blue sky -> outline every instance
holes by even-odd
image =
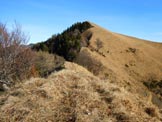
[[[22,25],[23,30],[30,35],[30,39],[29,43],[33,43],[46,40],[48,38],[52,35],[61,32],[71,25],[76,22],[83,21],[87,20],[95,23],[111,31],[133,36],[153,41],[162,42],[162,0],[0,0],[0,22],[7,23],[10,29],[12,24],[15,20]]]

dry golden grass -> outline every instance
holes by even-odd
[[[81,36],[92,34],[90,41],[90,46],[82,48],[76,61],[80,66],[74,63],[65,62],[65,69],[52,74],[47,79],[39,78],[33,78],[23,83],[19,84],[5,94],[0,96],[0,122],[17,122],[21,121],[26,122],[158,122],[162,121],[162,113],[159,108],[152,103],[152,93],[139,81],[144,81],[151,78],[157,79],[157,80],[162,78],[162,44],[158,43],[155,43],[115,33],[108,31],[94,24],[92,25],[95,26],[86,32]],[[101,48],[97,49],[96,41],[97,39],[101,40],[103,45]],[[81,66],[87,67],[87,70]]]
[[[46,79],[38,78],[33,78],[28,81],[18,85],[6,94],[0,96],[0,121],[5,122],[21,122],[19,121],[28,122],[90,122],[146,122],[160,122],[159,118],[160,114],[157,110],[159,110],[150,102],[146,102],[146,98],[143,98],[137,94],[133,94],[129,91],[122,87],[116,85],[108,80],[102,80],[96,77],[85,69],[77,64],[66,62],[65,65],[66,69],[58,72],[51,75]],[[147,114],[146,109],[150,107],[154,110],[154,117]]]
[[[80,52],[77,58],[76,62],[81,65],[85,67],[96,75],[103,79],[107,78],[113,82],[117,85],[119,86],[126,87],[126,89],[129,89],[135,93],[139,93],[141,96],[145,96],[145,91],[148,91],[144,85],[141,83],[149,81],[149,79],[155,80],[159,81],[162,80],[162,43],[157,43],[124,35],[116,33],[106,30],[103,28],[98,26],[98,25],[91,23],[93,27],[84,32],[82,36],[86,36],[88,32],[89,33],[93,34],[92,35],[89,41],[89,43],[90,43],[88,47],[83,47]],[[98,50],[98,46],[96,43],[98,39],[101,43],[102,45]],[[161,103],[162,105],[162,100]]]
[[[101,64],[108,69],[112,71],[113,71],[115,76],[120,77],[119,79],[129,80],[131,76],[131,78],[136,80],[141,81],[148,78],[149,77],[153,77],[150,75],[154,75],[156,79],[162,79],[162,43],[157,43],[140,39],[133,37],[127,36],[120,34],[114,33],[104,29],[95,24],[91,23],[94,27],[83,33],[83,36],[86,36],[86,33],[92,33],[91,39],[89,40],[90,44],[87,49],[81,49],[81,51],[79,57],[80,59],[80,56],[87,55],[86,53],[88,52],[88,55],[92,55],[92,59],[100,61]],[[102,47],[98,51],[96,43],[97,40],[100,40],[102,43]],[[80,60],[79,58],[79,64],[83,65],[87,63],[89,61]],[[85,50],[89,50],[90,51],[85,51]],[[102,74],[104,73],[100,73],[98,74]],[[84,63],[81,62],[84,61]]]

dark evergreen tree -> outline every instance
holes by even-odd
[[[88,29],[92,27],[92,25],[88,22],[82,22],[84,23],[79,22],[77,23],[72,25],[71,27],[64,31],[60,34],[54,35],[46,41],[41,43],[39,43],[33,46],[32,48],[35,50],[40,51],[38,50],[47,51],[51,53],[55,53],[59,55],[64,57],[65,59],[69,61],[73,61],[80,50],[81,46],[81,34]]]

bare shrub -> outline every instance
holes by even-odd
[[[4,24],[0,23],[0,81],[5,84],[10,83],[14,83],[15,81],[19,81],[25,78],[29,77],[32,64],[32,59],[33,59],[32,55],[32,51],[26,46],[24,45],[26,44],[28,40],[27,36],[23,33],[20,26],[16,23],[15,24],[12,30],[10,32]]]
[[[130,122],[129,116],[122,112],[118,112],[120,113],[115,113],[117,122]]]
[[[99,38],[95,40],[97,41],[95,42],[97,47],[97,51],[99,51],[99,48],[100,50],[103,46],[103,43],[102,42]]]
[[[155,108],[150,107],[146,107],[148,108],[145,108],[145,111],[149,116],[154,117],[156,116],[156,113]]]
[[[87,52],[89,51],[85,48],[83,51],[82,49],[78,57],[77,58],[76,63],[78,63],[78,64],[83,66],[89,70],[91,72],[96,75],[100,75],[98,74],[104,70],[104,67],[102,63],[100,63],[102,62],[94,58],[94,56],[89,53],[91,52]]]
[[[62,68],[63,68],[64,64],[64,60],[65,61],[62,57],[52,54],[50,54],[46,52],[38,51],[40,52],[35,52],[35,59],[34,63],[36,70],[41,77],[45,77],[52,73],[53,72],[58,70]]]

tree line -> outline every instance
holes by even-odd
[[[91,27],[90,23],[86,22],[80,23],[81,22],[76,23],[70,27],[68,28],[60,34],[53,35],[53,36],[46,41],[33,45],[32,48],[29,46],[27,44],[29,38],[28,37],[22,30],[20,25],[16,23],[14,25],[13,29],[9,30],[6,26],[6,25],[0,22],[0,91],[2,85],[5,84],[13,86],[15,84],[31,77],[42,76],[42,77],[46,76],[52,72],[53,71],[57,69],[57,70],[63,67],[64,62],[64,59],[68,60],[68,61],[72,61],[74,60],[82,45],[81,44],[82,39],[81,35],[83,32]],[[60,57],[65,57],[63,58]]]
[[[36,44],[31,48],[37,51],[46,51],[50,53],[54,53],[59,55],[63,57],[67,60],[69,61],[73,61],[80,50],[81,46],[82,46],[81,43],[82,39],[81,34],[88,29],[92,27],[92,25],[88,22],[78,22],[72,25],[72,26],[68,28],[60,34],[53,35],[52,37],[47,40],[47,41]]]

